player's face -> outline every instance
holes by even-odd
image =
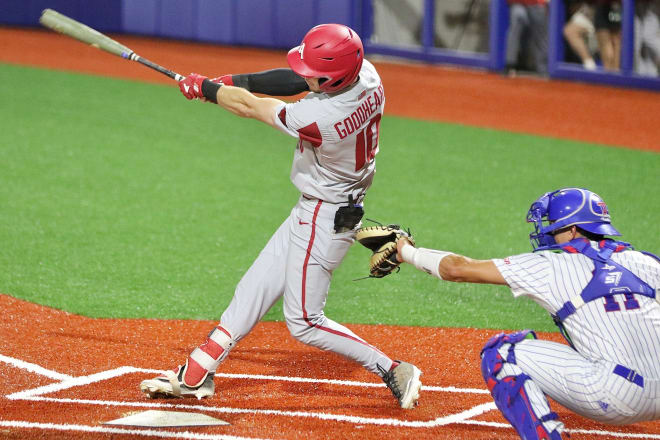
[[[319,78],[304,78],[304,79],[308,86],[310,90],[310,91],[318,93],[321,92],[319,84]]]

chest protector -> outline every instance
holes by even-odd
[[[620,295],[624,297],[623,305],[626,310],[639,309],[639,302],[634,298],[635,294],[657,299],[655,290],[629,270],[611,260],[611,255],[616,252],[620,252],[631,248],[631,244],[610,240],[603,240],[599,242],[599,249],[594,249],[591,245],[589,240],[582,238],[578,238],[569,242],[548,247],[547,250],[558,249],[568,253],[580,253],[591,259],[594,265],[593,277],[579,295],[575,295],[568,301],[552,316],[555,323],[569,343],[572,343],[563,326],[563,321],[587,303],[605,297],[605,310],[609,312],[621,310],[621,305],[614,299],[614,295]]]

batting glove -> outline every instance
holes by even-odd
[[[191,73],[191,74],[179,82],[179,87],[183,95],[189,100],[194,99],[204,98],[202,91],[202,83],[207,77],[195,73]]]
[[[232,86],[234,85],[232,76],[231,74],[227,74],[219,77],[214,78],[210,79],[212,82],[216,83],[220,83],[225,85]]]

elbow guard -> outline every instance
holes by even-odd
[[[291,96],[309,90],[308,86],[304,79],[296,74],[291,69],[281,68],[279,69],[273,69],[257,73],[233,75],[230,76],[233,85],[239,87],[243,88],[253,93],[258,93],[273,96]]]

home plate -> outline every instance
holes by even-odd
[[[133,413],[125,417],[102,423],[108,425],[116,425],[146,427],[178,427],[201,426],[230,425],[228,422],[199,413],[171,411],[148,410],[143,412]]]

